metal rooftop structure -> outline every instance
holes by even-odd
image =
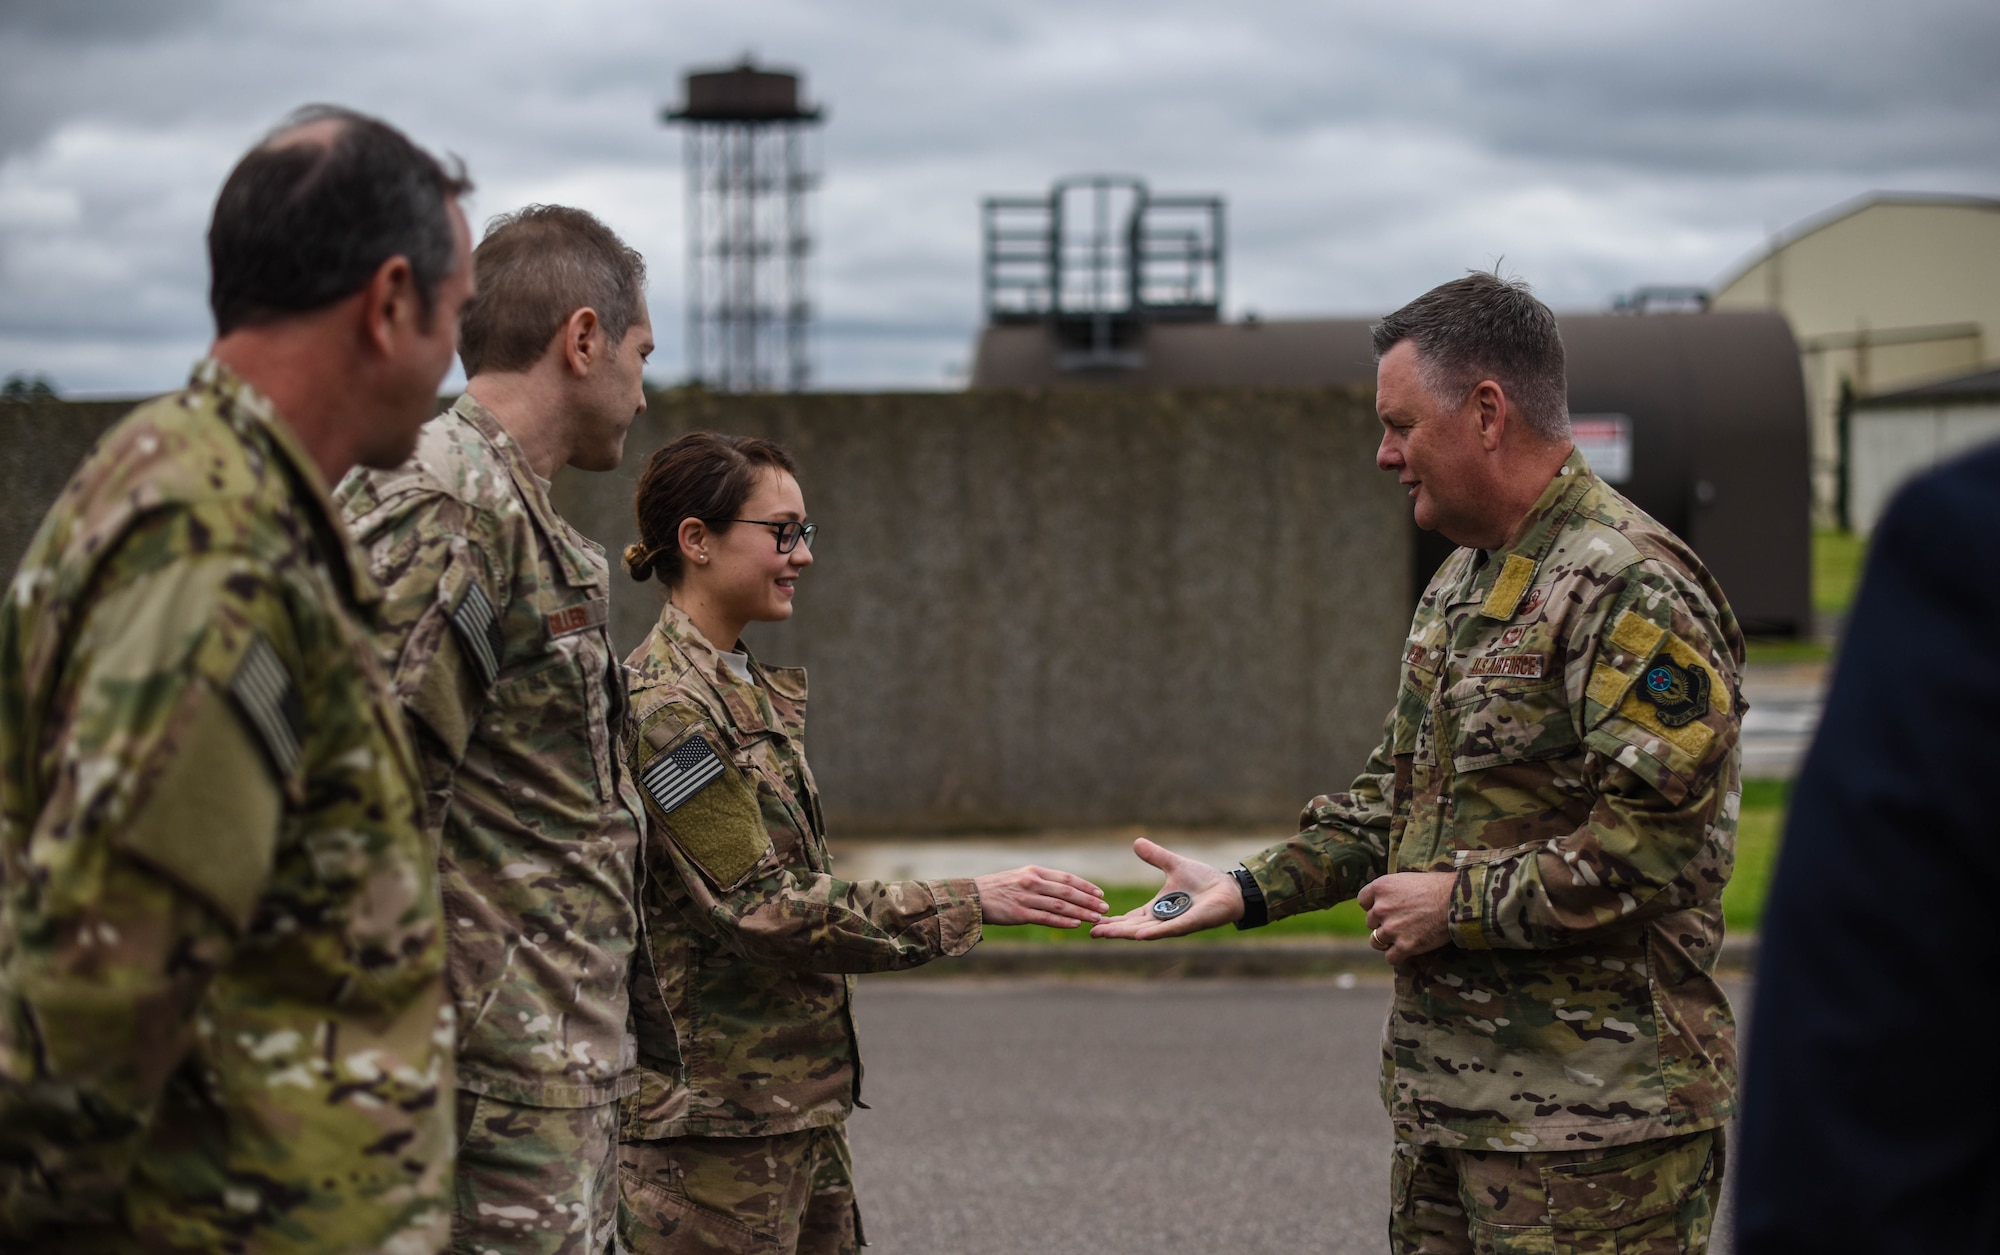
[[[727,392],[803,390],[811,376],[809,332],[812,308],[806,280],[811,241],[806,220],[807,194],[818,180],[807,150],[808,129],[822,121],[823,110],[801,103],[797,74],[756,68],[747,57],[735,68],[688,73],[685,106],[663,112],[662,121],[685,126],[687,221],[687,367],[691,381]]]
[[[983,200],[983,289],[989,325],[1043,324],[1059,344],[1061,368],[1074,371],[1137,369],[1146,363],[1141,342],[1151,323],[1215,322],[1221,316],[1224,270],[1224,201],[1214,195],[1155,195],[1141,178],[1113,175],[1085,175],[1058,180],[1044,197],[994,196]]]

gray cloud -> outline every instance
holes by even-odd
[[[986,192],[1039,190],[1057,175],[1101,169],[1139,172],[1162,190],[1218,191],[1230,199],[1231,307],[1280,314],[1381,311],[1442,278],[1503,255],[1558,305],[1594,305],[1639,281],[1709,281],[1777,227],[1875,186],[2000,193],[2000,12],[1987,0],[1913,0],[1890,11],[1860,0],[1643,0],[1589,9],[1553,0],[1496,6],[1449,0],[1392,7],[1312,1],[1036,0],[938,6],[933,0],[743,0],[732,6],[611,0],[349,0],[302,3],[6,0],[0,14],[11,70],[0,82],[0,370],[45,369],[78,390],[169,387],[162,363],[197,355],[206,333],[200,239],[215,186],[240,150],[296,103],[329,98],[389,116],[426,145],[465,156],[479,185],[475,218],[541,198],[593,207],[650,256],[661,374],[679,371],[680,141],[658,118],[688,66],[726,64],[745,51],[804,71],[809,95],[830,107],[822,139],[827,179],[816,206],[820,376],[832,384],[944,386],[977,324],[978,198]]]

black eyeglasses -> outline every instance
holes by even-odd
[[[775,532],[777,553],[783,554],[792,552],[802,540],[810,551],[818,529],[818,524],[805,523],[794,520],[759,520],[730,518],[704,520],[709,523],[724,522],[756,524],[773,528]]]

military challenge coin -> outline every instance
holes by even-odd
[[[1185,913],[1192,905],[1192,895],[1183,891],[1177,891],[1165,895],[1151,904],[1151,913],[1158,920],[1164,921],[1171,920]]]

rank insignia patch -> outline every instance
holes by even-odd
[[[1699,666],[1684,666],[1660,657],[1648,667],[1641,677],[1637,692],[1657,708],[1660,723],[1669,728],[1682,727],[1705,715],[1709,709],[1710,678],[1706,670]]]

